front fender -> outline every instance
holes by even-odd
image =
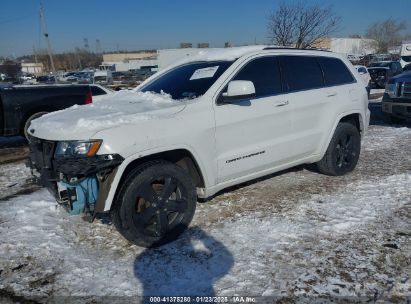
[[[207,171],[201,162],[200,158],[194,151],[191,146],[176,146],[164,148],[158,148],[146,150],[133,154],[125,159],[120,166],[116,168],[114,177],[111,177],[111,185],[107,184],[103,187],[109,187],[109,191],[105,190],[105,194],[106,198],[99,198],[100,205],[99,210],[105,212],[110,210],[112,206],[117,191],[121,186],[120,182],[128,166],[133,162],[139,159],[156,154],[178,150],[187,150],[194,158],[196,162],[203,177],[206,188],[209,182]],[[103,201],[104,203],[104,209],[103,206]]]

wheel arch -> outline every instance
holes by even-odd
[[[136,168],[148,162],[159,160],[170,162],[175,164],[185,170],[192,178],[197,188],[201,188],[205,187],[205,181],[204,170],[200,167],[199,163],[192,152],[185,148],[178,148],[170,150],[158,151],[152,153],[147,153],[143,156],[138,155],[135,159],[131,158],[125,163],[124,167],[116,172],[121,177],[116,177],[110,187],[108,195],[105,201],[104,211],[109,211],[116,199],[123,183],[124,183],[129,173]]]
[[[49,112],[47,113],[53,112],[58,110],[58,109],[52,106],[40,106],[35,108],[34,108],[27,112],[26,112],[21,120],[20,125],[20,133],[24,135],[24,128],[27,121],[30,117],[37,113],[42,112]]]
[[[319,160],[323,157],[326,152],[329,145],[337,127],[339,123],[343,122],[347,122],[352,124],[356,127],[360,134],[361,138],[363,137],[365,128],[364,123],[364,118],[360,111],[351,111],[351,112],[347,112],[343,113],[337,117],[333,126],[330,133],[328,134],[327,139],[324,144],[318,157],[318,161]]]

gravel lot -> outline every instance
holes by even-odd
[[[145,250],[129,244],[119,235],[106,217],[89,224],[76,217],[69,217],[44,189],[38,190],[30,184],[29,173],[22,161],[0,165],[0,300],[45,302],[60,296],[79,296],[82,301],[109,303],[115,300],[106,296],[118,296],[121,302],[130,302],[143,295],[173,295],[264,296],[260,300],[282,299],[286,302],[293,302],[297,299],[308,302],[314,299],[335,300],[361,300],[401,302],[411,301],[411,124],[396,126],[384,125],[380,119],[380,102],[371,102],[372,124],[364,141],[359,165],[353,174],[341,177],[329,177],[318,174],[311,166],[302,166],[230,189],[199,205],[191,229],[175,242],[154,250]],[[74,298],[58,298],[70,301]]]

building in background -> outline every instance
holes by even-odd
[[[21,72],[21,64],[11,60],[5,60],[1,62],[0,63],[0,74],[3,74],[8,76],[9,77],[17,77]]]
[[[114,62],[130,60],[149,60],[156,59],[157,57],[157,52],[155,51],[151,51],[147,52],[143,52],[125,53],[111,53],[103,54],[103,61],[106,62]]]
[[[99,67],[100,70],[106,70],[117,71],[122,72],[132,70],[141,69],[148,66],[157,66],[157,51],[150,51],[148,52],[120,53],[115,53],[103,54],[103,63]]]
[[[376,52],[375,41],[371,39],[359,38],[327,38],[314,45],[318,48],[330,50],[330,51],[347,55],[362,56],[370,54],[374,54]]]
[[[21,71],[24,73],[28,74],[41,75],[43,74],[45,70],[44,69],[43,63],[26,62],[22,62],[21,65]]]

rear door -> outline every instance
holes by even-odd
[[[215,103],[216,136],[216,148],[218,164],[218,183],[248,175],[287,162],[293,158],[294,151],[291,149],[294,145],[292,137],[292,114],[289,107],[288,100],[284,97],[278,59],[274,56],[265,56],[252,59],[245,64],[230,80],[245,80],[252,81],[256,89],[256,96],[251,99],[239,100],[231,104]],[[226,88],[221,91],[219,96],[226,91]]]
[[[340,93],[333,88],[325,88],[323,73],[316,56],[295,55],[293,56],[283,56],[279,57],[286,87],[287,95],[290,105],[290,110],[293,114],[292,128],[293,144],[291,150],[295,158],[301,159],[312,155],[318,148],[321,141],[328,129],[324,125],[324,121],[328,119],[329,111],[338,101],[338,94]]]

